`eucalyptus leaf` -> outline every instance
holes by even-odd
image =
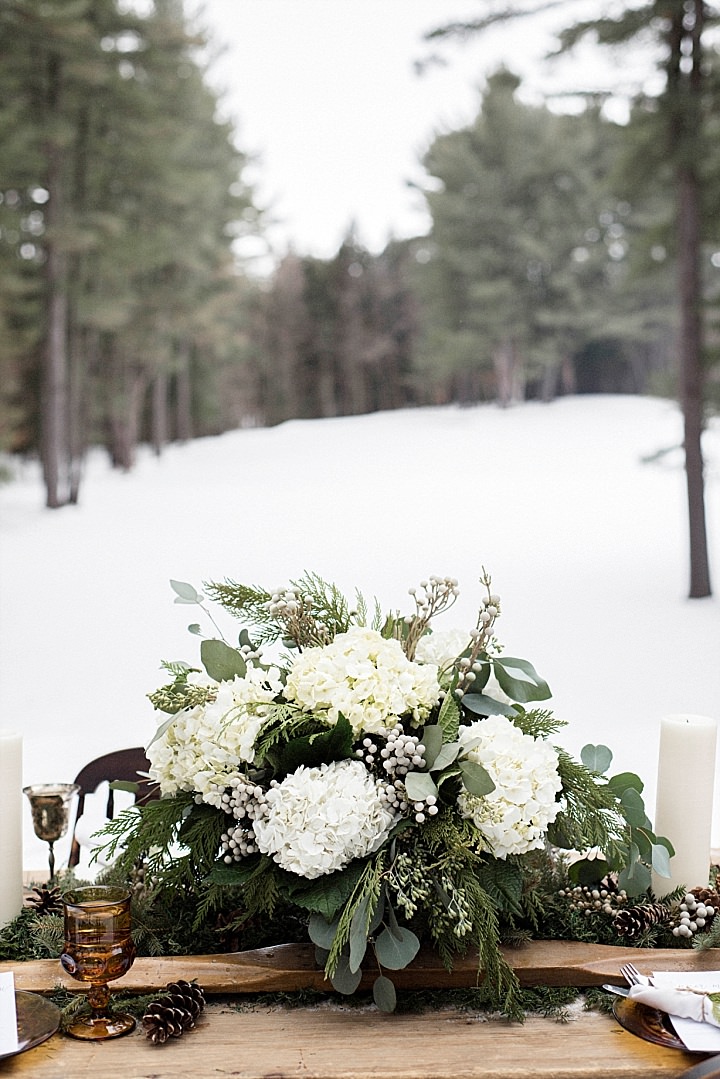
[[[445,741],[452,742],[457,738],[459,728],[460,714],[458,703],[452,692],[447,692],[442,702],[438,716],[438,725],[442,728]]]
[[[377,937],[374,943],[375,954],[380,965],[392,970],[402,969],[408,965],[416,956],[420,946],[420,942],[417,936],[410,930],[404,927],[398,927],[397,932],[391,932],[389,928],[384,929]]]
[[[316,945],[314,948],[314,954],[316,965],[319,967],[324,968],[326,964],[330,954],[329,950]]]
[[[395,988],[391,980],[384,975],[380,975],[375,981],[373,985],[373,997],[375,1004],[379,1010],[387,1013],[391,1013],[395,1011],[397,1000]]]
[[[349,940],[350,952],[348,962],[351,973],[357,971],[360,967],[366,951],[368,939],[367,916],[370,897],[368,893],[363,899],[354,912],[350,927]]]
[[[651,859],[652,849],[652,843],[650,838],[646,831],[640,827],[631,828],[631,835],[638,848],[640,858],[647,860]]]
[[[432,768],[433,771],[441,771],[450,766],[456,759],[461,748],[459,742],[453,742],[444,744],[435,759]]]
[[[634,897],[641,895],[651,886],[651,874],[649,868],[639,861],[632,863],[620,872],[618,879],[618,886],[626,890],[629,896]]]
[[[435,760],[443,745],[443,730],[438,724],[426,726],[423,731],[421,741],[425,748],[425,762],[428,770],[432,768]]]
[[[460,769],[464,786],[469,793],[479,796],[484,796],[492,792],[495,788],[495,784],[489,774],[483,766],[476,762],[467,760],[460,761]]]
[[[378,928],[382,922],[384,917],[386,901],[386,885],[382,886],[376,905],[368,926],[368,934],[373,934]]]
[[[165,733],[176,720],[176,714],[171,715],[159,725],[148,745],[148,749],[152,745]]]
[[[466,693],[462,698],[462,703],[465,708],[475,714],[484,716],[493,715],[498,715],[511,716],[515,714],[515,710],[511,705],[499,702],[484,694],[474,693]]]
[[[658,875],[667,878],[671,876],[669,853],[667,849],[664,845],[658,843],[652,845],[652,869]]]
[[[193,623],[189,624],[187,628],[190,633],[194,635],[201,636],[202,632],[201,627],[199,623]]]
[[[404,779],[407,796],[410,801],[421,801],[430,796],[438,796],[438,789],[431,775],[426,772],[422,772],[412,771],[407,773]]]
[[[589,770],[601,774],[605,772],[612,762],[613,756],[611,750],[607,747],[603,745],[586,744],[582,749],[580,754],[583,765]]]
[[[308,933],[311,941],[317,946],[328,951],[331,947],[338,927],[339,921],[337,918],[330,922],[321,914],[315,912],[311,914],[308,924]]]
[[[651,823],[645,811],[644,803],[640,794],[633,788],[628,788],[623,793],[620,799],[620,803],[624,815],[629,824],[634,827],[641,828],[651,828]]]
[[[362,971],[359,969],[353,972],[350,968],[348,957],[343,953],[339,958],[336,968],[330,979],[334,989],[338,992],[344,995],[352,995],[357,989],[362,979]]]
[[[174,580],[170,580],[171,587],[176,594],[175,604],[200,604],[205,597],[194,588],[191,584]]]
[[[627,789],[633,789],[640,793],[644,790],[644,784],[640,777],[633,773],[628,772],[624,772],[610,777],[607,782],[608,787],[616,794],[620,797]]]
[[[523,659],[502,656],[502,658],[493,658],[492,662],[495,675],[502,690],[514,701],[525,703],[532,701],[546,700],[552,695],[547,683],[540,677],[531,663]]]
[[[232,680],[236,677],[245,678],[247,668],[244,659],[238,651],[219,639],[204,639],[201,645],[201,660],[210,678],[218,682]]]

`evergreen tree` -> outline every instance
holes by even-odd
[[[720,12],[705,0],[648,0],[640,4],[628,4],[615,15],[571,23],[561,36],[562,48],[569,49],[589,34],[602,45],[616,46],[640,40],[655,45],[666,82],[655,103],[655,132],[670,171],[675,200],[674,226],[677,261],[677,305],[679,314],[680,398],[683,412],[690,551],[690,598],[701,598],[711,593],[704,499],[703,462],[701,440],[703,430],[707,357],[705,352],[703,308],[704,294],[702,245],[712,224],[707,214],[709,182],[704,163],[715,159],[711,119],[717,112],[717,55],[708,44],[709,32],[720,20]],[[528,13],[528,9],[516,4],[486,8],[479,19],[437,29],[435,36],[480,31],[497,22]],[[571,0],[566,5],[569,20],[579,6]]]

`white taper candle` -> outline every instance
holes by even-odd
[[[707,885],[709,875],[717,734],[717,720],[706,716],[686,714],[673,714],[661,718],[656,810],[654,828],[656,835],[668,837],[675,849],[675,855],[670,862],[671,878],[653,876],[653,889],[660,896],[684,884],[688,888]]]
[[[22,740],[20,733],[0,729],[0,925],[6,924],[20,913],[22,905]]]

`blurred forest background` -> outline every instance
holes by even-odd
[[[606,119],[603,95],[590,95],[572,116],[518,101],[519,78],[504,68],[488,78],[473,124],[435,137],[423,161],[432,227],[427,235],[390,242],[380,254],[365,250],[351,230],[330,260],[288,252],[270,274],[259,276],[236,255],[236,239],[263,230],[263,211],[243,177],[248,162],[230,125],[218,119],[218,100],[205,77],[206,43],[191,29],[179,0],[156,0],[141,13],[113,0],[0,0],[0,452],[40,457],[49,507],[78,501],[84,455],[91,446],[105,446],[115,466],[129,470],[141,441],[154,447],[243,426],[272,425],[290,418],[341,416],[430,404],[548,400],[567,393],[632,393],[677,396],[683,406],[695,572],[690,594],[708,594],[702,499],[701,429],[708,410],[720,404],[720,62],[714,5],[698,0],[662,0],[620,5],[616,17],[577,25],[570,0],[564,48],[591,34],[600,47],[624,42],[655,50],[665,83],[657,97],[636,97],[627,124]],[[437,29],[438,36],[480,33],[500,16],[479,0],[477,22]]]

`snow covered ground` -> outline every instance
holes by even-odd
[[[102,453],[89,459],[79,506],[47,511],[36,465],[24,465],[13,483],[0,487],[0,725],[24,734],[24,783],[71,781],[85,762],[109,750],[150,741],[157,718],[145,696],[164,682],[160,660],[197,661],[199,641],[185,627],[203,618],[197,608],[174,605],[170,578],[193,583],[229,578],[273,588],[312,569],[352,594],[356,587],[388,608],[408,609],[407,589],[433,572],[458,577],[462,598],[439,625],[464,627],[473,623],[482,565],[489,570],[504,607],[497,631],[509,654],[528,658],[551,684],[555,713],[569,723],[561,742],[575,754],[587,741],[607,743],[615,754],[613,770],[635,770],[646,782],[646,806],[653,815],[660,716],[677,711],[720,716],[720,599],[688,600],[687,514],[678,408],[666,400],[617,396],[588,396],[500,409],[491,405],[410,410],[339,419],[288,422],[276,428],[242,430],[169,448],[159,459],[143,451],[132,474],[114,473]],[[720,591],[720,424],[715,421],[706,434],[708,528],[716,589]],[[46,847],[35,838],[26,806],[25,865],[46,866]],[[58,844],[58,864],[67,858],[68,840]]]

